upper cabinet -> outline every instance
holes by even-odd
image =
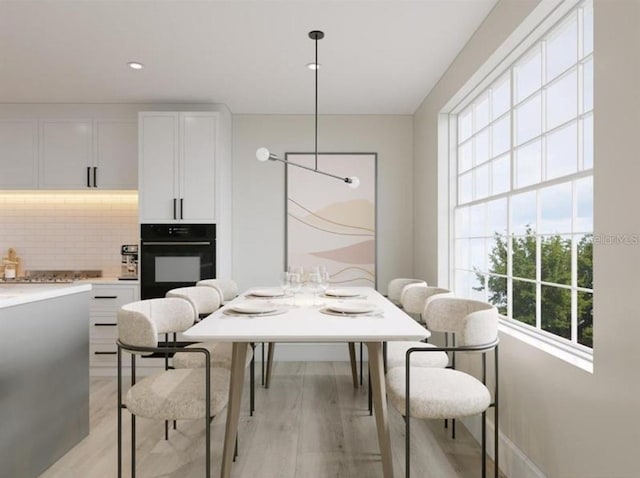
[[[218,136],[219,124],[219,112],[141,112],[139,116],[138,134],[139,160],[139,210],[141,223],[169,223],[173,222],[206,223],[216,223],[216,172],[217,152],[221,147]]]
[[[38,143],[37,139],[38,125],[37,120],[0,120],[0,189],[33,189],[37,187],[38,177]]]
[[[48,118],[44,119],[0,119],[0,189],[137,189],[137,124],[135,120],[109,120],[85,118],[73,119]]]
[[[137,130],[135,121],[95,120],[67,120],[47,119],[40,121],[40,188],[49,189],[135,189],[137,185],[136,177],[137,167]]]

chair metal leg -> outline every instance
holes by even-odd
[[[118,459],[117,470],[117,477],[122,478],[122,399],[121,370],[122,366],[121,361],[121,349],[118,345],[117,352],[117,406],[117,455]]]
[[[405,399],[405,417],[404,415],[405,423],[405,477],[410,478],[410,367],[406,366],[405,369],[406,390],[405,391],[406,394]]]
[[[486,478],[486,410],[482,414],[482,436],[481,440],[482,444],[482,478]]]
[[[206,460],[206,467],[205,478],[211,478],[211,429],[210,424],[212,419],[211,414],[211,373],[210,357],[208,351],[205,354],[205,388],[206,386],[205,395],[205,444],[206,448],[205,452]]]
[[[387,365],[387,342],[383,342],[383,364],[385,373],[385,375],[388,370]]]
[[[233,462],[235,462],[237,457],[238,457],[238,437],[236,434],[235,444],[234,453]]]
[[[498,395],[499,384],[498,365],[498,346],[496,346],[494,350],[495,381],[494,398],[494,478],[498,478],[499,472],[499,418]]]
[[[131,478],[135,478],[136,448],[136,424],[135,415],[131,414],[131,473]],[[135,385],[136,380],[135,365],[135,354],[131,354],[131,386]]]

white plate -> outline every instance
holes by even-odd
[[[356,297],[360,295],[360,292],[354,291],[355,290],[330,288],[326,290],[325,295],[329,296],[338,297]]]
[[[283,290],[278,288],[266,288],[264,289],[254,289],[249,291],[249,295],[260,297],[281,297],[285,295]]]
[[[372,312],[376,309],[375,305],[369,302],[363,301],[353,301],[349,302],[342,302],[334,304],[328,304],[327,307],[330,310],[337,312],[351,314],[356,314]]]
[[[235,304],[230,305],[229,309],[239,313],[250,314],[254,314],[267,313],[275,311],[278,309],[278,306],[262,301],[261,302],[255,301],[249,302],[242,302]]]

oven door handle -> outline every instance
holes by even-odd
[[[142,245],[145,246],[175,246],[173,245],[186,246],[194,245],[201,246],[210,246],[212,243],[209,241],[195,241],[191,242],[187,241],[177,242],[144,242],[143,240]]]

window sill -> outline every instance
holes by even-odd
[[[562,343],[557,340],[543,336],[543,335],[519,325],[510,320],[502,319],[499,325],[499,331],[521,341],[526,343],[587,372],[593,374],[593,355],[569,344]]]

